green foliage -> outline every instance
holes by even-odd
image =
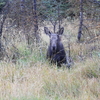
[[[40,7],[39,5],[38,10],[42,16],[43,17],[48,20],[54,20],[55,21],[59,19],[60,16],[60,20],[61,19],[67,16],[67,14],[65,13],[67,9],[69,9],[71,5],[70,3],[65,1],[66,0],[59,1],[61,2],[54,0],[41,0],[42,7],[41,5]]]
[[[5,2],[1,2],[0,5],[0,13],[2,9],[5,4]]]
[[[5,4],[7,0],[0,0],[0,13]]]
[[[45,60],[44,54],[45,56],[44,51],[40,51],[40,47],[33,47],[33,46],[29,48],[28,49],[27,45],[22,45],[24,46],[20,45],[16,48],[18,48],[18,52],[20,55],[19,54],[20,57],[16,59],[16,61],[18,64],[27,66],[30,62],[30,65],[32,61],[34,63],[46,61]],[[42,54],[41,55],[41,53],[42,53]]]

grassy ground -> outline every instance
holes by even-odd
[[[100,60],[96,57],[94,58],[86,59],[86,60],[81,62],[77,62],[74,64],[72,69],[62,69],[64,68],[57,69],[56,66],[51,66],[46,62],[42,63],[42,62],[23,64],[16,64],[4,62],[4,61],[0,63],[0,99],[3,100],[99,100],[100,98],[100,63],[99,65]]]
[[[99,45],[100,41],[99,40],[91,43],[80,43],[80,44],[76,42],[76,35],[77,31],[71,29],[74,28],[77,30],[72,23],[69,23],[66,27],[65,25],[65,30],[64,34],[69,37],[65,38],[66,37],[63,37],[63,41],[66,51],[68,50],[68,39],[70,38],[71,52],[71,56],[73,60],[74,64],[72,66],[70,70],[64,67],[58,69],[56,65],[50,65],[48,61],[46,59],[46,51],[47,45],[44,41],[36,45],[28,47],[25,42],[16,40],[15,42],[14,42],[8,43],[8,47],[6,52],[8,58],[4,58],[4,60],[0,62],[0,100],[100,100],[100,54]],[[12,61],[13,55],[15,55],[15,61]],[[17,47],[9,46],[12,44]],[[45,41],[47,41],[46,38]]]

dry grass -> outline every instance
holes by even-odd
[[[86,61],[79,63],[75,63],[73,67],[74,68],[70,70],[66,69],[65,70],[61,68],[62,69],[56,69],[56,66],[49,67],[49,65],[48,63],[44,63],[44,64],[39,62],[32,65],[33,66],[28,66],[16,65],[12,63],[1,62],[0,67],[0,98],[3,100],[35,100],[31,98],[37,98],[36,100],[39,98],[44,100],[66,100],[99,100],[100,98],[100,64],[97,62],[100,62],[100,59],[96,58],[94,59],[87,59]],[[24,98],[26,99],[21,99]]]
[[[68,40],[70,37],[71,52],[71,56],[74,62],[74,64],[70,70],[64,67],[57,69],[56,65],[50,65],[45,56],[46,52],[47,44],[43,41],[36,45],[34,42],[34,46],[27,46],[26,42],[23,42],[24,39],[14,39],[10,41],[11,38],[8,37],[9,41],[7,44],[7,48],[6,50],[8,57],[9,58],[5,57],[3,61],[0,61],[0,100],[100,100],[100,58],[99,43],[100,41],[96,41],[89,44],[84,43],[80,43],[80,44],[76,42],[76,37],[77,31],[71,29],[74,28],[77,30],[77,27],[74,26],[77,21],[73,24],[69,22],[68,22],[66,27],[65,25],[65,30],[64,34],[68,37],[62,37],[64,43],[65,49],[68,50]],[[12,57],[14,54],[17,55],[15,61],[16,59],[16,64],[12,62]],[[49,41],[46,37],[45,41]],[[13,47],[14,44],[16,48]],[[12,34],[17,34],[15,33],[14,33]],[[41,33],[43,32],[42,30]]]

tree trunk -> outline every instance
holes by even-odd
[[[6,17],[4,14],[0,23],[0,53],[2,50],[2,43],[1,39],[2,35],[3,25],[5,21]]]
[[[33,35],[36,39],[36,42],[39,38],[38,33],[37,34],[38,28],[38,23],[37,10],[37,0],[33,0],[33,17],[34,21],[33,19],[34,23],[34,31]]]
[[[20,17],[21,24],[21,28],[22,26],[23,32],[24,34],[28,44],[30,44],[29,41],[29,33],[27,32],[26,23],[26,19],[25,15],[26,17],[25,8],[25,0],[20,0],[20,7],[21,19]]]
[[[26,20],[25,15],[26,15],[25,10],[25,0],[20,0],[21,4],[20,2],[20,6],[21,18],[21,25],[23,28],[25,33],[25,31]]]
[[[24,7],[25,0],[20,0],[21,3],[20,4],[21,12],[24,12],[25,6]]]
[[[61,25],[61,21],[60,14],[59,3],[58,5],[58,19],[59,29],[60,31]]]
[[[8,0],[5,5],[2,9],[1,13],[0,16],[1,14],[0,25],[0,61],[2,58],[4,53],[2,52],[4,52],[3,49],[4,51],[2,41],[1,39],[2,37],[3,26],[7,16],[9,9],[9,0]]]
[[[82,33],[83,20],[83,0],[80,0],[80,22],[78,34],[77,39],[78,37],[78,41],[80,41]]]

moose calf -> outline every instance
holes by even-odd
[[[63,34],[64,28],[63,27],[61,28],[60,29],[57,33],[54,33],[50,32],[48,28],[46,27],[44,27],[44,31],[48,36],[49,34],[50,39],[50,43],[47,51],[47,59],[50,59],[51,63],[53,63],[57,64],[58,68],[59,66],[60,68],[62,63],[66,63],[67,62],[66,59],[66,55],[63,44],[62,44],[60,36],[61,35]]]

